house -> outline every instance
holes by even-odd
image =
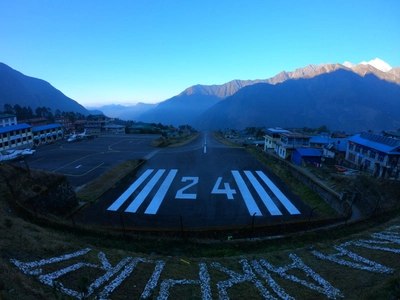
[[[121,125],[109,124],[111,125],[105,125],[104,128],[104,132],[107,134],[125,134],[125,126]]]
[[[45,144],[49,144],[55,142],[56,140],[60,140],[64,138],[63,137],[62,125],[58,123],[53,123],[55,124],[50,124],[36,127],[32,128],[34,146],[37,146]]]
[[[322,154],[320,150],[313,148],[296,148],[292,153],[291,158],[292,162],[296,163],[297,165],[312,164],[318,167],[321,166],[321,160]]]
[[[69,130],[73,129],[73,125],[71,121],[68,117],[64,116],[60,116],[62,117],[55,117],[53,122],[61,124],[64,128],[64,129]]]
[[[89,115],[87,118],[86,123],[84,127],[87,131],[88,134],[97,134],[101,133],[105,131],[105,126],[113,124],[113,119],[107,117],[101,114],[97,114],[99,115]]]
[[[400,139],[400,131],[397,131],[392,130],[388,131],[383,131],[382,133],[383,135],[388,137]]]
[[[0,114],[0,128],[3,127],[15,125],[17,124],[17,119],[15,115],[7,114]]]
[[[343,159],[345,158],[348,142],[348,138],[330,138],[330,143],[322,147],[323,155],[326,158],[332,158],[339,159]]]
[[[83,132],[86,128],[87,130],[87,124],[86,126],[87,121],[85,120],[76,120],[72,125],[72,131],[75,132]],[[86,131],[89,132],[89,130]]]
[[[131,126],[127,128],[128,132],[134,134],[149,132],[153,132],[155,130],[154,126],[149,124],[149,123],[138,122],[131,125]]]
[[[10,125],[11,126],[0,127],[0,151],[15,149],[29,148],[32,146],[33,140],[32,128],[29,124],[23,123],[22,124]]]
[[[297,133],[287,132],[283,132],[281,133],[280,134],[280,138],[276,143],[275,151],[278,155],[280,157],[284,159],[285,159],[289,158],[293,150],[297,148],[301,148],[310,147],[310,138],[312,137],[303,134]]]
[[[311,136],[310,141],[310,147],[318,149],[322,149],[323,147],[328,145],[333,140],[328,135],[325,135],[321,136]]]
[[[268,128],[264,137],[264,151],[266,151],[268,149],[275,149],[276,145],[276,142],[280,140],[280,133],[290,133],[289,131],[278,127],[274,128]]]
[[[33,127],[43,126],[44,125],[48,124],[48,119],[43,117],[39,117],[41,118],[35,118],[24,120],[25,123],[27,123]]]
[[[371,133],[365,132],[349,138],[346,154],[346,160],[354,165],[355,168],[369,172],[378,177],[393,177],[398,178],[400,166],[400,140]]]

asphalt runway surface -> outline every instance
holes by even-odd
[[[254,222],[254,225],[298,219],[307,219],[311,210],[278,178],[267,169],[243,148],[231,148],[219,142],[209,132],[203,132],[193,141],[180,147],[170,148],[158,148],[150,145],[151,141],[159,137],[154,135],[140,135],[100,136],[92,140],[85,140],[69,143],[65,141],[37,148],[36,153],[27,159],[29,166],[33,169],[65,174],[73,187],[78,188],[92,181],[123,161],[135,159],[147,159],[145,163],[135,173],[128,176],[107,192],[93,204],[87,206],[74,216],[76,222],[104,227],[114,227],[145,230],[156,230],[188,228],[221,228],[246,226]]]

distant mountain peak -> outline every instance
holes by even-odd
[[[391,66],[384,61],[378,58],[375,58],[375,59],[368,61],[369,62],[363,61],[357,65],[368,65],[372,66],[377,69],[383,72],[387,72],[391,70],[392,68]],[[349,68],[353,68],[358,66],[350,62],[347,61],[343,63],[343,65]]]
[[[361,64],[367,64],[371,65],[379,70],[384,71],[382,72],[387,72],[391,70],[392,68],[391,66],[382,60],[378,58],[375,58],[375,59],[368,62],[363,61]]]
[[[345,67],[352,68],[356,66],[355,64],[347,61],[346,60],[343,64]]]

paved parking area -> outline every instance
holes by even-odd
[[[108,136],[100,136],[92,140],[85,140],[69,143],[65,140],[53,144],[38,147],[34,155],[27,157],[26,161],[32,169],[43,170],[50,172],[65,174],[73,187],[76,188],[86,184],[109,170],[113,167],[127,160],[145,158],[155,152],[160,150],[150,145],[151,141],[159,137],[159,135],[110,135]]]

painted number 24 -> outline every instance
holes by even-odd
[[[177,192],[175,198],[178,199],[196,199],[197,195],[198,194],[188,193],[184,193],[185,191],[198,183],[199,179],[199,177],[182,177],[182,182],[191,182],[179,190]],[[236,194],[236,190],[231,188],[229,184],[230,183],[225,182],[223,186],[223,188],[220,188],[222,177],[219,177],[216,182],[212,190],[211,194],[224,194],[228,197],[227,198],[231,200],[234,199],[234,194]]]

